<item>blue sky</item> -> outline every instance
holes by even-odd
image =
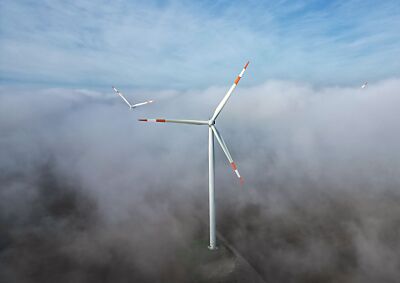
[[[346,85],[400,76],[400,1],[125,1],[10,1],[0,0],[0,83],[4,85],[36,85],[52,87],[79,87],[100,89],[114,84],[122,87],[156,89],[190,89],[229,85],[247,60],[251,61],[247,78],[242,84],[254,85],[273,79],[301,81],[318,85]]]

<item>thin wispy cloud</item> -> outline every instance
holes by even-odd
[[[123,86],[153,88],[187,88],[229,84],[236,72],[247,59],[251,59],[254,73],[244,84],[257,84],[271,78],[301,80],[318,84],[352,84],[360,81],[399,76],[400,63],[396,56],[400,53],[400,42],[397,29],[400,24],[399,7],[397,1],[356,1],[324,3],[320,1],[268,1],[261,4],[257,1],[238,2],[234,1],[203,1],[195,4],[190,1],[147,2],[131,1],[88,1],[66,2],[44,1],[39,2],[23,1],[2,1],[0,11],[0,77],[3,84],[34,84],[64,86],[103,87],[114,83]]]

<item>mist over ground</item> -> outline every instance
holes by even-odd
[[[185,252],[199,246],[206,248],[208,211],[207,127],[178,125],[139,123],[137,118],[173,118],[204,119],[209,118],[226,91],[225,87],[212,87],[207,90],[143,92],[120,90],[133,102],[155,98],[153,104],[131,111],[108,89],[101,92],[65,89],[31,89],[4,87],[0,89],[0,282],[166,282],[205,282]],[[218,119],[217,124],[245,181],[244,188],[240,186],[216,142],[217,229],[249,262],[267,282],[396,282],[400,276],[400,97],[400,79],[391,79],[371,84],[364,90],[358,86],[318,88],[311,85],[287,81],[269,81],[254,87],[238,87]]]

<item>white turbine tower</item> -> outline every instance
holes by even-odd
[[[118,95],[122,98],[129,107],[131,110],[137,107],[148,104],[148,103],[152,103],[154,101],[152,100],[147,101],[140,103],[138,103],[133,105],[124,97],[122,93],[113,86],[112,87],[113,89],[116,93]]]
[[[243,179],[240,175],[236,165],[233,160],[229,151],[222,137],[215,126],[215,121],[230,97],[244,73],[249,63],[248,61],[243,69],[217,107],[211,118],[208,120],[187,120],[165,119],[139,119],[139,121],[146,122],[175,123],[195,125],[208,125],[209,140],[208,145],[209,153],[209,220],[210,236],[209,249],[213,250],[216,249],[216,233],[215,210],[215,202],[214,179],[214,135],[217,140],[228,160],[231,166],[241,183],[243,183]]]

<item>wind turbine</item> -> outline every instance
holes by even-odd
[[[244,179],[241,177],[236,165],[233,160],[225,142],[215,126],[215,121],[222,110],[245,72],[249,62],[247,62],[242,70],[235,80],[233,84],[228,91],[215,110],[212,116],[209,120],[188,120],[166,119],[139,119],[139,121],[146,122],[171,123],[176,123],[194,125],[204,125],[208,126],[209,139],[208,142],[209,170],[209,227],[210,231],[209,249],[213,250],[217,248],[216,243],[216,233],[215,210],[214,170],[214,136],[215,136],[230,164],[233,170],[242,184]]]
[[[133,105],[124,97],[122,93],[113,86],[112,87],[113,89],[116,93],[118,95],[122,98],[129,107],[130,109],[131,110],[137,107],[148,104],[153,102],[153,100],[146,101],[141,103],[138,103]]]

